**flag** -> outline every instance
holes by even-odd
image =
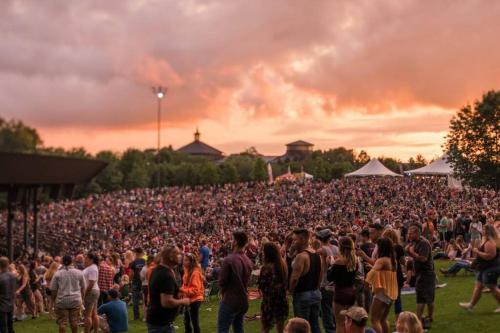
[[[268,180],[270,184],[272,184],[274,180],[273,181],[273,176],[271,164],[269,162],[267,166],[268,176]]]

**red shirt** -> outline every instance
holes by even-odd
[[[113,285],[113,279],[115,275],[115,271],[107,262],[103,261],[99,266],[98,283],[99,288],[103,291],[107,291],[110,290]]]

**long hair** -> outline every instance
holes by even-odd
[[[51,280],[57,271],[59,264],[56,262],[52,262],[49,268],[45,274],[44,278],[46,279],[44,280]]]
[[[400,240],[398,235],[394,229],[387,229],[383,232],[382,237],[386,237],[390,239],[393,243],[393,246],[395,246],[400,243]]]
[[[346,263],[347,271],[351,272],[356,270],[357,268],[357,258],[355,253],[354,244],[351,238],[349,237],[341,237],[339,241],[339,251],[342,256],[346,259]]]
[[[424,332],[420,321],[417,316],[413,313],[412,312],[404,311],[404,312],[400,313],[398,317],[398,325],[401,325],[402,327],[401,333],[422,333]]]
[[[192,253],[186,253],[185,256],[189,260],[189,264],[187,268],[187,272],[188,282],[191,278],[192,274],[197,267],[199,267],[198,259],[196,255]]]
[[[273,266],[275,272],[280,278],[280,282],[286,284],[288,274],[286,265],[283,259],[280,254],[280,250],[277,245],[273,242],[268,242],[263,245],[263,258],[264,264],[268,264]]]
[[[490,240],[494,242],[495,243],[497,248],[500,248],[500,238],[497,231],[495,227],[489,224],[486,224],[484,228],[484,234],[486,241]]]
[[[393,243],[391,239],[387,237],[380,237],[377,242],[378,252],[378,256],[379,258],[386,257],[390,259],[392,267],[392,270],[395,271],[397,266],[395,255],[395,253]]]

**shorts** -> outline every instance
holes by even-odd
[[[56,323],[61,326],[65,326],[68,322],[68,319],[71,327],[77,327],[79,322],[80,312],[80,307],[69,309],[64,309],[58,308],[56,307],[54,311],[56,316]]]
[[[142,291],[144,303],[146,305],[148,305],[148,291],[149,289],[147,285],[145,287],[143,284],[142,289]]]
[[[471,240],[474,241],[474,240],[479,241],[481,240],[481,234],[472,233],[471,236]]]
[[[436,279],[434,272],[433,274],[420,275],[416,277],[415,289],[416,293],[416,304],[434,304],[435,295]]]
[[[334,297],[334,303],[336,303],[345,306],[352,306],[355,304],[356,298],[356,291],[354,287],[342,287],[340,288],[335,288]]]
[[[393,300],[386,295],[381,291],[378,291],[374,296],[374,298],[385,304],[390,306],[392,304]]]
[[[91,291],[87,293],[85,297],[83,302],[84,306],[84,315],[88,315],[93,309],[93,308],[97,306],[97,304],[100,294],[99,290],[92,289]]]
[[[497,286],[497,282],[499,277],[500,277],[500,266],[497,265],[478,272],[476,276],[476,280],[480,282],[484,285],[491,288]]]

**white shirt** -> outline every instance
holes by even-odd
[[[99,291],[98,280],[98,268],[94,263],[83,270],[83,274],[85,279],[86,285],[89,285],[90,280],[91,281],[95,281],[94,286],[93,284],[92,290],[96,290]]]

